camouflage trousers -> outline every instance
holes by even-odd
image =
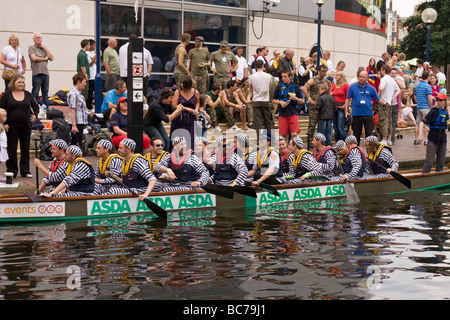
[[[195,75],[193,74],[191,75],[195,84],[195,88],[199,91],[200,94],[204,94],[207,91],[208,87],[208,75],[209,74],[205,73],[200,75]]]
[[[314,106],[310,105],[309,114],[308,132],[309,136],[309,142],[311,142],[314,134],[316,132],[316,128],[318,121],[318,113],[317,109],[315,105]]]
[[[182,71],[181,68],[175,67],[174,71],[174,75],[175,81],[177,86],[180,87],[180,83],[182,78],[185,76],[187,76],[187,74]]]
[[[223,107],[219,105],[215,108],[212,108],[208,106],[207,105],[206,110],[210,117],[212,127],[214,127],[218,126],[218,117],[225,117],[227,122],[230,127],[234,126],[235,124],[234,120],[230,113],[226,110],[228,109]]]

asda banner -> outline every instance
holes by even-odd
[[[337,22],[354,25],[378,31],[385,34],[386,26],[386,0],[335,0],[335,21]]]

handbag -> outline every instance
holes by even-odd
[[[2,78],[7,81],[10,81],[14,75],[18,73],[18,71],[19,70],[15,69],[10,70],[5,68],[2,73]],[[17,64],[19,64],[19,50],[17,47]]]

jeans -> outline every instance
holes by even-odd
[[[169,151],[170,144],[170,140],[168,135],[162,123],[157,124],[159,125],[153,126],[144,126],[144,130],[147,135],[150,139],[154,137],[158,137],[159,138],[163,141],[164,145],[164,149],[165,151]]]
[[[324,134],[324,135],[326,138],[325,145],[329,146],[330,145],[331,147],[332,133],[333,128],[332,125],[332,119],[319,119],[318,122],[317,132]]]
[[[337,109],[334,113],[333,120],[333,124],[335,132],[335,140],[336,142],[340,140],[341,140],[345,141],[347,134],[345,130],[345,111],[342,109]]]
[[[43,92],[42,93],[42,97],[43,103],[47,106],[48,106],[48,102],[49,80],[49,75],[43,74],[39,74],[32,76],[32,94],[36,101],[38,102],[39,91]]]

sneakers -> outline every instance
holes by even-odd
[[[31,178],[33,177],[31,173],[29,173],[25,175],[22,175],[22,177]]]
[[[220,126],[217,125],[214,129],[217,133],[221,133],[222,131],[220,127]]]
[[[231,130],[236,131],[240,131],[242,130],[235,125],[233,125],[230,129]]]
[[[420,143],[418,140],[414,140],[414,145],[419,145]]]
[[[427,141],[425,139],[424,143],[425,147],[427,145]]]

